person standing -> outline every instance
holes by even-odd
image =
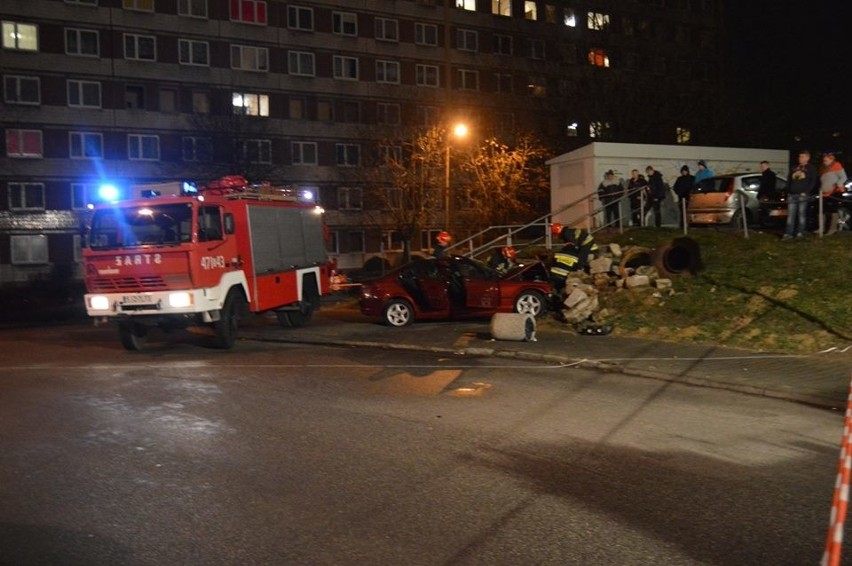
[[[689,166],[683,165],[680,171],[681,174],[675,182],[673,188],[674,193],[678,196],[678,207],[680,214],[681,227],[685,226],[687,222],[687,212],[690,195],[693,188],[696,184],[694,176],[690,174]]]
[[[435,244],[433,254],[434,257],[439,259],[447,257],[446,250],[452,240],[451,235],[445,231],[441,231],[436,235],[435,240]]]
[[[712,169],[708,168],[704,160],[699,160],[697,164],[697,171],[694,178],[694,182],[696,186],[702,181],[709,178],[713,177],[714,173]]]
[[[758,201],[770,200],[774,200],[776,196],[777,174],[771,170],[769,162],[764,160],[760,162],[759,166],[761,173],[758,191]]]
[[[654,212],[655,225],[658,229],[661,225],[661,217],[662,219],[661,208],[662,202],[665,198],[666,194],[666,189],[662,174],[649,165],[646,168],[646,174],[648,177],[648,200]]]
[[[783,239],[787,240],[794,237],[803,238],[806,230],[808,205],[811,195],[816,187],[818,179],[816,168],[810,162],[811,154],[807,151],[801,151],[798,156],[798,164],[791,172],[789,185],[787,190],[788,194],[787,204],[788,208],[787,225]]]
[[[631,170],[631,176],[627,186],[631,210],[631,217],[632,225],[639,226],[643,225],[642,218],[642,201],[647,191],[648,184],[646,178],[636,169]]]
[[[823,166],[820,177],[820,191],[823,202],[823,209],[824,217],[823,222],[827,221],[828,227],[824,234],[828,235],[834,234],[837,230],[839,221],[839,216],[837,202],[835,199],[835,193],[842,193],[848,177],[843,167],[836,159],[836,155],[832,152],[828,152],[823,155]],[[825,224],[821,223],[820,230],[822,230]]]
[[[615,174],[613,170],[608,170],[605,175],[603,180],[597,189],[598,197],[604,208],[605,216],[605,227],[616,227],[620,225],[621,218],[620,213],[620,200],[622,189],[615,178]]]

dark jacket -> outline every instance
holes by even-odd
[[[614,202],[616,200],[621,196],[622,188],[619,184],[602,182],[597,189],[598,196],[601,202],[606,203]]]
[[[787,190],[789,194],[812,194],[816,188],[819,180],[817,169],[809,163],[803,166],[798,164],[791,172]]]
[[[695,184],[695,177],[689,173],[685,175],[680,175],[675,182],[673,189],[676,195],[681,199],[688,199],[692,189]]]
[[[649,177],[649,196],[652,200],[661,201],[665,199],[666,195],[666,189],[662,174],[658,171],[654,171]]]
[[[768,198],[771,199],[775,197],[776,189],[777,176],[775,172],[768,168],[761,173],[758,192],[758,199]]]
[[[628,182],[627,189],[631,203],[638,207],[641,199],[642,190],[648,186],[648,182],[643,175],[639,174],[635,180],[631,178]]]

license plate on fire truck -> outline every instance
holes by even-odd
[[[153,297],[149,294],[138,294],[134,295],[124,295],[122,298],[122,304],[149,304],[153,303]]]

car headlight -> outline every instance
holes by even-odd
[[[95,295],[90,297],[89,298],[89,306],[91,310],[109,310],[110,306],[110,302],[108,297],[100,295]]]
[[[168,302],[170,307],[175,308],[183,308],[191,306],[193,303],[193,298],[191,293],[185,292],[180,292],[176,293],[172,293],[168,295]]]

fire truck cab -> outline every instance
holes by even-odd
[[[326,251],[322,209],[290,189],[249,185],[242,177],[234,176],[215,181],[195,194],[136,199],[95,206],[90,224],[86,246],[83,250],[87,313],[98,321],[117,322],[121,342],[129,351],[143,348],[150,327],[167,330],[201,325],[212,327],[215,345],[221,349],[233,347],[240,318],[251,313],[275,312],[281,325],[295,327],[307,323],[313,311],[319,308],[320,297],[330,291],[331,266]]]

